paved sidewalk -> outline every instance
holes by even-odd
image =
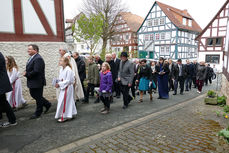
[[[122,153],[127,152],[131,153],[138,152],[154,152],[167,153],[176,152],[174,153],[183,152],[195,152],[199,153],[203,152],[212,153],[216,153],[220,152],[225,153],[229,153],[229,146],[225,142],[218,139],[217,132],[227,125],[229,121],[221,117],[222,118],[217,117],[214,111],[220,109],[218,106],[213,106],[205,105],[203,101],[203,95],[181,104],[172,107],[160,112],[149,115],[145,117],[110,130],[101,133],[92,137],[75,142],[52,151],[53,152],[97,153]]]
[[[9,153],[13,152],[24,153],[36,153],[45,152],[65,145],[73,142],[79,140],[83,139],[124,124],[138,119],[154,113],[161,112],[169,108],[199,96],[200,95],[196,93],[196,89],[194,89],[190,92],[186,92],[182,95],[173,96],[171,91],[169,100],[161,100],[155,99],[159,96],[156,93],[154,96],[154,101],[150,103],[148,95],[144,96],[144,102],[140,104],[137,103],[138,99],[132,101],[128,109],[124,110],[122,108],[123,103],[122,99],[118,99],[114,98],[114,102],[111,106],[111,112],[107,115],[103,115],[99,113],[102,106],[102,103],[96,104],[92,102],[96,99],[90,98],[90,104],[86,105],[80,104],[77,105],[78,115],[74,120],[61,124],[57,123],[54,118],[56,109],[56,102],[53,102],[53,106],[48,114],[42,115],[42,117],[38,119],[34,120],[29,120],[29,118],[35,109],[35,105],[31,104],[25,109],[16,112],[18,124],[16,127],[12,127],[4,129],[0,128],[0,153]],[[215,80],[213,85],[208,86],[204,87],[204,92],[210,89],[215,89]],[[7,120],[5,115],[4,118],[2,121]]]

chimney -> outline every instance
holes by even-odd
[[[187,11],[188,13],[187,9],[184,9],[183,12],[185,15],[189,15],[188,14]]]

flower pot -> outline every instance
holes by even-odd
[[[217,97],[211,98],[210,97],[206,97],[204,100],[205,104],[215,105],[219,104],[217,102]]]

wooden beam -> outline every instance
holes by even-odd
[[[23,23],[22,17],[22,13],[21,0],[15,0],[11,1],[13,2],[14,18],[14,22],[15,32],[17,35],[22,35],[23,33],[23,25],[22,21]]]

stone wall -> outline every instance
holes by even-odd
[[[227,96],[227,105],[229,105],[229,82],[223,74],[222,77],[222,86],[221,90],[222,94],[225,94],[223,95]]]
[[[59,47],[63,45],[65,45],[65,43],[61,42],[0,42],[0,53],[1,51],[4,56],[9,56],[9,55],[14,57],[19,67],[19,71],[21,72],[21,76],[25,69],[27,61],[29,58],[29,56],[27,52],[27,48],[28,44],[35,44],[39,46],[39,52],[40,54],[44,59],[46,65],[45,69],[46,81],[47,84],[44,89],[44,97],[50,100],[52,100],[56,99],[56,91],[54,87],[52,87],[52,78],[57,77],[58,71],[59,51]],[[29,91],[26,85],[26,78],[22,76],[21,78],[23,91],[24,98],[29,102],[33,100],[32,99],[29,93]]]

